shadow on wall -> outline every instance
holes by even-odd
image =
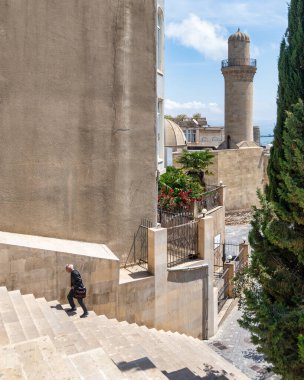
[[[184,270],[168,272],[168,279],[167,277],[168,282],[179,283],[186,283],[195,281],[207,278],[208,273],[207,272],[204,268],[201,270],[190,270],[186,271]]]

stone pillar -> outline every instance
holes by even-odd
[[[249,258],[250,247],[248,242],[243,242],[245,243],[240,244],[240,252],[242,252],[241,254],[242,264],[242,268],[243,266],[247,267],[248,266]]]
[[[226,202],[226,190],[227,186],[226,186],[221,183],[220,182],[219,195],[219,205],[224,207]]]
[[[213,222],[213,218],[210,216],[206,216],[206,217],[199,219],[198,230],[198,247],[199,257],[205,260],[208,265],[208,300],[206,305],[204,305],[207,315],[207,326],[205,339],[208,339],[213,336],[216,332],[218,327],[217,322],[217,311],[214,307],[214,291],[213,287],[214,279],[214,241]]]
[[[167,268],[167,229],[163,228],[150,228],[148,231],[148,271],[155,276],[155,297],[154,322],[154,328],[161,328],[161,320],[163,319],[163,315],[166,314],[167,306],[166,300],[167,292],[167,275],[168,277]]]
[[[194,201],[190,206],[190,210],[188,211],[193,212],[193,214],[194,218],[198,218],[199,212],[198,205],[197,201]]]
[[[228,263],[224,263],[224,273],[227,269],[228,271],[229,272],[225,275],[225,279],[223,279],[228,281],[228,283],[227,294],[229,298],[233,298],[233,279],[235,276],[235,263],[233,262],[226,262]]]

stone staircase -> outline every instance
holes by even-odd
[[[0,379],[14,380],[19,379],[35,380],[48,379],[68,380],[85,379],[93,380],[104,379],[111,379],[115,380],[124,379],[163,379],[182,380],[217,379],[224,380],[229,379],[242,380],[248,379],[245,375],[211,349],[202,341],[176,333],[159,331],[135,324],[130,324],[101,316],[97,316],[92,311],[87,319],[79,319],[80,311],[73,315],[69,315],[63,310],[69,306],[62,306],[56,301],[48,302],[43,298],[35,299],[32,294],[21,295],[19,291],[9,291],[4,287],[0,287]]]

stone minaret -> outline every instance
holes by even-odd
[[[230,36],[228,40],[228,60],[222,61],[222,71],[225,81],[225,142],[222,147],[225,148],[236,148],[236,144],[243,141],[254,142],[253,133],[252,111],[253,101],[253,79],[256,72],[256,60],[250,59],[250,40],[249,36],[238,29],[236,33]]]

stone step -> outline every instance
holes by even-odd
[[[0,314],[0,347],[5,345],[9,344],[9,338],[6,331],[1,315],[1,312]]]
[[[101,347],[81,353],[67,356],[71,361],[76,369],[83,379],[90,380],[105,379],[118,380],[122,379],[126,380],[126,378],[104,351]]]
[[[99,344],[120,370],[127,374],[131,379],[165,379],[164,375],[156,368],[153,362],[149,359],[147,354],[138,341],[127,340],[115,325],[119,323],[115,320],[109,320],[103,316],[99,316],[94,319],[86,321],[85,326],[81,326],[81,322],[75,322],[82,334],[87,334],[87,331],[94,331],[95,344]]]
[[[205,376],[210,373],[211,367],[205,363],[213,363],[214,367],[211,369],[219,374],[228,368],[239,377],[237,379],[248,379],[244,374],[218,355],[212,350],[203,342],[197,339],[176,333],[160,331],[153,329],[148,329],[144,326],[138,327],[134,324],[127,326],[126,324],[119,323],[122,334],[133,336],[140,331],[142,331],[142,335],[145,340],[141,341],[141,345],[148,351],[158,368],[165,370],[167,374],[182,370],[183,365],[185,370],[190,369],[193,374]],[[157,352],[162,352],[161,358],[157,357]],[[200,356],[198,349],[202,351]],[[229,378],[234,378],[232,374]]]
[[[76,307],[76,311],[71,313],[67,312],[67,310],[71,308],[69,304],[63,304],[62,307],[62,309],[66,314],[69,318],[74,320],[79,319],[79,318],[83,313],[83,311],[81,307]],[[96,314],[94,311],[90,310],[89,309],[89,314],[87,318],[91,318],[96,316]],[[77,300],[76,302],[76,306],[77,306]]]
[[[20,342],[26,340],[26,337],[24,333],[20,322],[17,314],[15,310],[12,302],[9,296],[8,290],[4,287],[0,287],[0,315],[7,335],[10,343],[15,343]]]
[[[201,374],[201,370],[206,375],[211,372],[224,375],[229,379],[248,380],[247,376],[229,362],[220,356],[202,341],[194,338],[181,335],[177,333],[165,333],[159,332],[158,335],[166,343],[170,344],[175,347],[179,348],[185,359],[190,364],[189,368],[193,368],[197,373]]]
[[[139,327],[136,323],[130,324],[126,322],[118,322],[115,318],[108,321],[111,325],[111,329],[124,336],[132,348],[131,353],[133,355],[138,355],[137,359],[142,368],[146,367],[146,372],[149,376],[162,379],[167,378],[159,371],[165,369],[164,364],[168,368],[175,368],[181,363],[167,350],[166,352],[160,345],[158,340],[152,336],[150,337],[142,330]],[[140,363],[140,358],[142,359],[142,363]],[[148,332],[149,329],[145,328]]]
[[[14,380],[27,379],[24,373],[18,356],[14,349],[13,345],[7,345],[0,348],[0,379],[7,380]]]
[[[76,330],[72,323],[70,323],[69,319],[62,318],[63,315],[60,313],[54,313],[45,299],[46,298],[37,298],[36,300],[44,316],[47,320],[53,330],[55,335],[62,334],[64,334],[68,332],[75,332]]]
[[[41,308],[33,295],[34,294],[28,294],[22,296],[25,303],[36,326],[40,336],[49,336],[51,339],[55,335],[53,331],[51,326],[48,321],[45,317],[41,309]]]
[[[53,332],[52,339],[58,351],[62,353],[68,354],[72,354],[85,351],[90,348],[78,331],[77,329],[69,318],[63,320],[62,316],[60,316],[51,309],[47,301],[43,298],[39,298],[36,300],[44,316],[50,325]]]
[[[16,374],[15,379],[38,379],[49,380],[53,379],[60,380],[77,380],[82,378],[77,372],[72,365],[72,363],[59,355],[49,337],[41,337],[34,339],[19,343],[13,344],[0,348],[0,374],[7,374],[12,375]],[[14,377],[7,377],[8,380]]]
[[[147,353],[148,356],[155,365],[158,368],[162,371],[172,372],[173,371],[179,370],[186,366],[186,362],[184,362],[183,357],[178,357],[172,349],[171,345],[167,345],[162,342],[159,338],[146,331],[142,330],[138,327],[134,326],[132,330],[128,326],[122,325],[118,327],[122,333],[127,335],[129,340],[133,340],[139,342],[139,343]]]
[[[119,322],[115,319],[109,319],[105,316],[97,316],[92,311],[88,318],[80,319],[81,308],[73,315],[66,313],[65,309],[68,305],[61,306],[57,301],[48,302],[43,298],[35,299],[32,294],[21,296],[19,291],[7,292],[6,288],[0,287],[0,338],[4,346],[0,347],[0,378],[7,379],[58,379],[66,380],[87,379],[91,380],[100,379],[159,380],[169,378],[173,379],[212,378],[224,377],[228,380],[243,380],[248,379],[244,374],[210,348],[203,341],[174,332],[157,331],[135,323]],[[41,336],[34,339],[29,338],[37,335]]]
[[[24,299],[21,294],[19,290],[15,290],[17,291],[11,291],[9,292],[9,296],[13,304],[15,310],[19,319],[21,325],[26,338],[27,339],[33,339],[39,337],[40,335],[38,330],[31,315],[29,310],[26,305]]]

